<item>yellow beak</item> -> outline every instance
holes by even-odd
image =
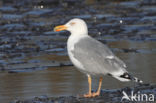
[[[66,30],[68,28],[64,25],[59,25],[61,26],[56,26],[54,29],[55,32],[62,31],[62,30]]]

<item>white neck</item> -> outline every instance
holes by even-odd
[[[73,29],[69,30],[72,36],[73,35],[88,35],[88,31],[87,27],[82,28],[75,29],[71,30]]]
[[[67,44],[69,47],[69,45],[73,45],[77,42],[82,38],[90,35],[86,34],[88,33],[83,34],[75,33],[75,32],[69,36]],[[70,42],[70,43],[69,44],[69,42]]]
[[[84,33],[78,32],[71,32],[71,35],[79,36],[83,36],[88,35],[88,32],[82,32]]]

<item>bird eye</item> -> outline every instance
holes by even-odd
[[[76,22],[71,22],[70,24],[72,27],[75,23]]]

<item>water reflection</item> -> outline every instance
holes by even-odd
[[[85,90],[85,83],[86,81],[83,79],[85,76],[71,67],[64,67],[62,68],[50,68],[47,70],[34,72],[32,73],[25,73],[13,74],[3,73],[3,75],[0,75],[1,80],[0,81],[1,86],[0,87],[0,91],[1,97],[0,95],[0,100],[8,100],[8,101],[16,97],[23,98],[30,98],[34,96],[45,95],[57,96],[60,95],[68,95],[77,94],[77,93],[77,91],[81,91],[79,93],[83,93],[82,91]]]
[[[88,89],[87,77],[76,69],[75,67],[71,66],[67,66],[65,67],[49,68],[45,70],[28,73],[14,73],[16,74],[2,73],[0,76],[0,100],[3,101],[10,101],[16,98],[16,97],[25,99],[27,98],[31,98],[35,96],[45,95],[52,96],[57,96],[66,95],[64,96],[70,95],[74,95],[86,93]],[[155,66],[156,68],[155,60],[156,62],[155,53],[156,52],[150,53],[129,53],[115,52],[117,56],[118,56],[127,63],[128,67],[128,71],[129,71],[136,76],[143,80],[144,82],[149,83],[155,83],[156,81],[156,77],[155,72],[156,74]],[[111,77],[105,76],[102,87],[104,89],[122,88],[123,87],[133,85],[133,83],[122,83]],[[146,49],[147,48],[150,49],[150,44],[155,45],[156,44],[148,43],[140,43],[135,44],[134,42],[130,42],[128,43],[124,41],[119,41],[121,42],[114,42],[107,44],[111,47],[114,48],[114,46],[118,48],[122,48],[126,47],[131,48],[137,47],[138,48],[144,48],[145,46],[141,46],[146,44]],[[96,89],[98,85],[98,79],[97,77],[93,77],[93,89]]]

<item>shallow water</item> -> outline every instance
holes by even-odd
[[[77,70],[75,67],[71,66],[66,66],[64,67],[50,67],[44,70],[40,70],[32,72],[13,73],[1,72],[0,79],[0,85],[1,83],[0,90],[0,100],[3,101],[10,101],[16,99],[16,98],[21,99],[28,99],[33,97],[36,96],[46,95],[51,96],[61,96],[76,95],[85,93],[88,91],[88,87],[87,76]],[[127,63],[129,72],[141,79],[146,83],[155,83],[156,81],[156,74],[155,76],[156,71],[155,66],[156,66],[155,61],[156,60],[155,56],[155,52],[151,52],[150,50],[152,46],[156,46],[156,44],[151,42],[134,42],[118,41],[116,42],[110,42],[108,45],[113,48],[123,48],[125,47],[142,49],[140,53],[135,53],[131,52],[125,53],[118,51],[115,52],[117,56],[118,56]],[[133,83],[123,83],[111,77],[105,76],[103,82],[102,88],[104,89],[108,89],[121,88],[127,86],[133,86]],[[97,77],[93,77],[93,89],[96,89],[98,85],[98,79]],[[142,50],[150,51],[150,52],[145,52]]]
[[[156,18],[155,14],[156,10],[155,2],[151,0],[132,1],[130,0],[105,1],[87,0],[84,2],[80,0],[76,2],[73,0],[59,2],[54,0],[36,1],[32,2],[28,0],[18,1],[20,0],[11,1],[0,1],[0,101],[4,103],[15,100],[16,98],[21,99],[27,99],[42,95],[55,96],[66,95],[64,96],[83,94],[88,91],[87,77],[72,66],[67,55],[66,48],[66,43],[69,33],[70,32],[61,32],[59,33],[53,32],[53,26],[63,24],[70,19],[76,17],[84,19],[88,25],[90,35],[104,43],[106,43],[116,55],[122,59],[128,65],[128,71],[135,76],[141,79],[146,83],[156,83],[156,45]],[[111,77],[105,76],[103,82],[103,89],[121,88],[127,86],[133,86],[133,83],[122,83]],[[96,76],[93,80],[93,89],[96,89],[98,83],[98,79]]]

